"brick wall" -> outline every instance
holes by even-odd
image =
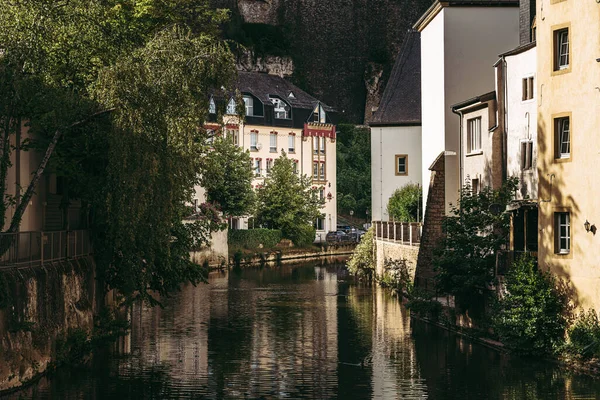
[[[415,285],[421,287],[429,289],[433,289],[433,283],[432,279],[434,275],[432,259],[433,259],[433,252],[443,236],[442,229],[442,221],[445,215],[445,157],[443,151],[437,158],[429,169],[432,171],[430,182],[422,234],[417,263],[415,278]]]

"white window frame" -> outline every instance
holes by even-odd
[[[245,105],[245,110],[246,116],[254,116],[254,99],[250,96],[246,95],[242,97]]]
[[[295,153],[295,135],[290,134],[289,136],[288,134],[288,153]]]
[[[556,118],[556,132],[557,154],[557,158],[562,159],[567,159],[571,157],[571,136],[570,121],[570,117],[566,116],[567,117],[562,117]]]
[[[313,141],[312,139],[313,147],[313,153],[314,155],[318,155],[319,151],[319,139],[317,136],[313,136]]]
[[[571,237],[570,212],[555,212],[555,254],[569,254],[571,250]]]
[[[258,159],[255,159],[254,162],[254,172],[256,177],[260,177],[261,175],[261,168],[262,160]]]
[[[408,175],[408,155],[406,154],[399,154],[395,155],[395,175],[398,176],[404,176]],[[400,169],[400,160],[404,160],[404,167],[402,171]]]
[[[209,114],[216,114],[216,104],[213,97],[211,97],[209,101]]]
[[[313,179],[316,180],[318,179],[319,169],[319,162],[317,161],[313,161]]]
[[[467,120],[467,154],[475,154],[482,153],[482,144],[481,123],[482,117],[475,117]]]
[[[237,110],[235,100],[232,96],[227,104],[226,113],[230,115],[235,115]]]
[[[321,155],[324,155],[326,151],[326,139],[323,135],[320,139],[320,146],[319,151]]]
[[[291,119],[291,107],[283,100],[276,97],[271,97],[270,99],[273,105],[274,109],[274,119]]]
[[[277,151],[277,133],[271,132],[269,137],[270,141],[270,145],[269,150],[271,153],[276,153]]]
[[[568,69],[570,64],[570,51],[569,32],[569,28],[565,28],[556,31],[556,69],[561,70]]]
[[[325,170],[325,162],[321,162],[320,165],[320,173],[319,177],[321,180],[325,180],[325,175],[326,177]]]
[[[258,151],[257,144],[258,146],[258,132],[250,132],[250,150],[254,151]]]
[[[266,162],[266,173],[268,177],[270,175],[273,164],[273,160],[269,159],[267,159]]]

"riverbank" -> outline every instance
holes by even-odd
[[[234,252],[230,251],[229,265],[252,266],[267,263],[279,263],[309,261],[322,258],[343,259],[347,259],[354,251],[356,244],[325,244],[327,245],[313,246],[306,248],[284,247],[265,250],[239,250]],[[218,269],[224,267],[224,265],[216,265],[210,267],[213,269]]]

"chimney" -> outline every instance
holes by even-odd
[[[520,0],[519,24],[520,34],[520,45],[524,45],[532,41],[532,33],[531,26],[535,15],[536,9],[536,0]]]

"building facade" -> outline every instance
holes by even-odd
[[[421,138],[420,53],[420,33],[413,31],[408,33],[405,41],[396,60],[394,67],[383,94],[382,99],[370,125],[371,141],[372,221],[384,221],[389,220],[387,209],[388,200],[395,190],[411,183],[421,185]]]
[[[600,4],[596,1],[547,0],[537,4],[536,28],[537,46],[537,81],[536,86],[538,102],[537,137],[538,150],[537,167],[539,178],[539,246],[538,260],[540,267],[552,271],[556,276],[567,280],[572,289],[574,303],[580,307],[600,309],[600,236],[595,232],[600,223],[600,203],[596,197],[600,184],[595,168],[600,159],[600,136],[598,130],[600,118]]]
[[[245,118],[239,118],[235,95],[222,99],[210,98],[209,111],[212,122],[206,124],[206,128],[218,131],[223,129],[225,135],[233,137],[234,143],[250,153],[254,175],[252,184],[254,188],[262,187],[269,175],[274,162],[284,152],[294,161],[297,173],[312,178],[313,187],[318,188],[320,197],[325,201],[321,218],[314,222],[318,237],[323,239],[328,231],[335,231],[337,226],[336,147],[336,130],[337,114],[335,110],[319,101],[281,77],[262,73],[239,71],[236,89],[242,94]],[[232,229],[245,229],[252,228],[250,219],[245,215],[232,221]],[[217,105],[225,106],[221,124],[217,122],[218,109]]]
[[[499,54],[515,47],[519,44],[519,2],[506,0],[490,1],[436,1],[414,26],[421,34],[422,140],[422,182],[429,182],[431,175],[430,166],[444,152],[445,174],[445,213],[449,212],[451,205],[457,202],[460,185],[460,129],[459,120],[452,111],[452,105],[481,94],[494,90],[494,71],[491,67],[497,59]],[[428,186],[424,185],[423,199],[425,204],[428,194]]]

